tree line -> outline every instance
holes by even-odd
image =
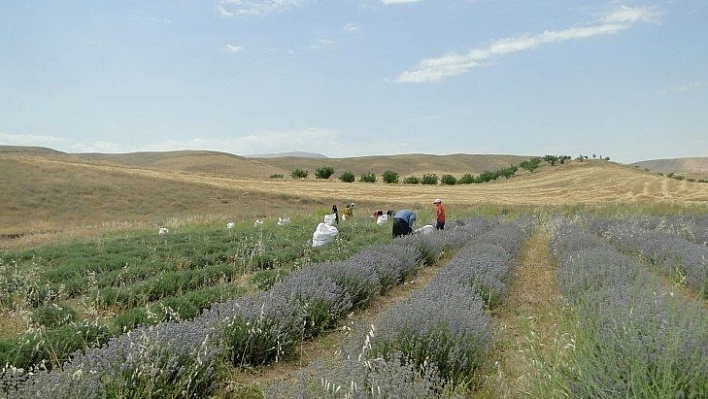
[[[401,176],[398,172],[387,170],[381,176],[381,180],[388,184],[407,184],[446,185],[484,183],[503,178],[508,179],[515,176],[520,168],[532,173],[545,163],[551,166],[568,163],[572,158],[567,155],[546,155],[542,157],[534,157],[523,161],[516,165],[505,166],[495,170],[486,170],[477,175],[466,173],[459,178],[449,174],[444,174],[440,176],[436,174],[425,174],[421,177],[415,176]],[[314,170],[314,178],[326,180],[331,178],[336,172],[332,166],[324,166]],[[359,175],[358,181],[366,183],[376,183],[378,179],[376,173],[368,172]],[[345,171],[337,177],[341,182],[351,183],[357,181],[357,177],[350,171]],[[309,177],[309,171],[297,168],[291,172],[292,179],[304,179]],[[590,158],[587,156],[581,155],[574,160],[581,162]],[[284,178],[279,174],[273,174],[270,178]],[[599,159],[610,161],[609,157],[603,158]],[[598,158],[593,154],[593,160]]]

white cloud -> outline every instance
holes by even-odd
[[[301,6],[307,1],[303,0],[220,0],[217,6],[217,9],[221,17],[233,17],[239,15],[249,15],[253,16],[282,11]]]
[[[343,30],[346,32],[352,32],[350,33],[358,32],[360,28],[352,23],[348,23],[344,26]]]
[[[310,49],[314,50],[330,48],[334,46],[335,43],[331,40],[325,39],[320,39],[314,44],[310,45]]]
[[[50,146],[63,143],[65,140],[61,138],[52,136],[28,134],[12,134],[0,132],[0,145],[17,146],[44,146],[54,148]]]
[[[70,152],[77,153],[117,153],[124,152],[120,145],[112,142],[102,141],[99,141],[91,143],[76,143],[71,145]]]
[[[399,83],[412,83],[433,82],[464,73],[482,65],[486,61],[498,56],[531,49],[547,44],[616,33],[631,28],[634,23],[655,21],[659,14],[650,8],[632,8],[623,6],[607,15],[599,21],[582,27],[575,27],[558,31],[546,31],[540,34],[528,35],[499,39],[486,46],[470,50],[467,54],[450,53],[436,58],[424,58],[413,70],[403,72],[396,77],[395,81]]]
[[[242,46],[239,45],[227,44],[224,47],[224,52],[231,53],[236,53],[241,51],[242,50]]]
[[[681,93],[695,90],[699,89],[708,85],[708,83],[704,82],[689,82],[689,83],[679,86],[663,89],[659,91],[660,94],[673,93]]]

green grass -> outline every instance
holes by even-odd
[[[66,336],[68,344],[51,349],[42,347],[51,341],[44,339],[35,340],[26,334],[15,337],[4,337],[0,349],[0,363],[15,362],[17,367],[25,367],[40,360],[59,361],[73,351],[99,339],[80,340],[67,338],[78,334],[90,322],[110,337],[140,325],[148,325],[169,320],[182,320],[194,317],[211,304],[267,288],[294,269],[318,262],[345,259],[369,245],[390,240],[390,229],[365,220],[339,224],[339,235],[333,243],[313,249],[310,241],[315,227],[322,217],[319,213],[307,217],[294,218],[290,224],[279,226],[272,224],[255,227],[249,223],[241,222],[232,230],[215,223],[182,225],[162,237],[152,230],[142,230],[110,234],[89,240],[78,239],[19,251],[0,253],[0,311],[6,315],[10,312],[29,312],[35,315],[29,322],[30,331],[41,326],[44,336],[56,337]],[[19,345],[21,341],[32,345]]]

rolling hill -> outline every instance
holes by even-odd
[[[361,214],[368,215],[372,209],[397,209],[405,206],[429,212],[432,198],[442,197],[451,209],[470,209],[482,205],[505,206],[528,206],[624,203],[689,203],[704,207],[708,201],[708,184],[670,178],[635,167],[599,160],[589,160],[554,166],[543,166],[532,173],[520,170],[515,177],[482,184],[446,185],[415,185],[354,182],[345,184],[334,177],[327,179],[290,179],[290,171],[296,168],[311,170],[323,166],[332,166],[336,171],[350,170],[355,173],[395,171],[403,176],[430,173],[460,175],[464,173],[476,174],[529,159],[521,156],[463,154],[440,156],[420,154],[334,159],[318,159],[286,157],[252,159],[219,152],[185,151],[157,153],[107,154],[68,154],[48,149],[29,147],[0,147],[2,217],[0,221],[0,247],[17,237],[34,238],[47,234],[93,232],[102,229],[173,225],[190,220],[239,220],[327,212],[333,204],[356,202]]]
[[[630,164],[630,166],[633,166],[657,173],[670,174],[670,173],[684,175],[687,177],[693,177],[697,176],[697,178],[708,176],[708,157],[688,157],[684,158],[662,159],[642,161]]]

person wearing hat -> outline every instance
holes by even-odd
[[[445,208],[440,198],[436,198],[433,203],[436,207],[436,223],[435,230],[444,230],[446,215]]]

